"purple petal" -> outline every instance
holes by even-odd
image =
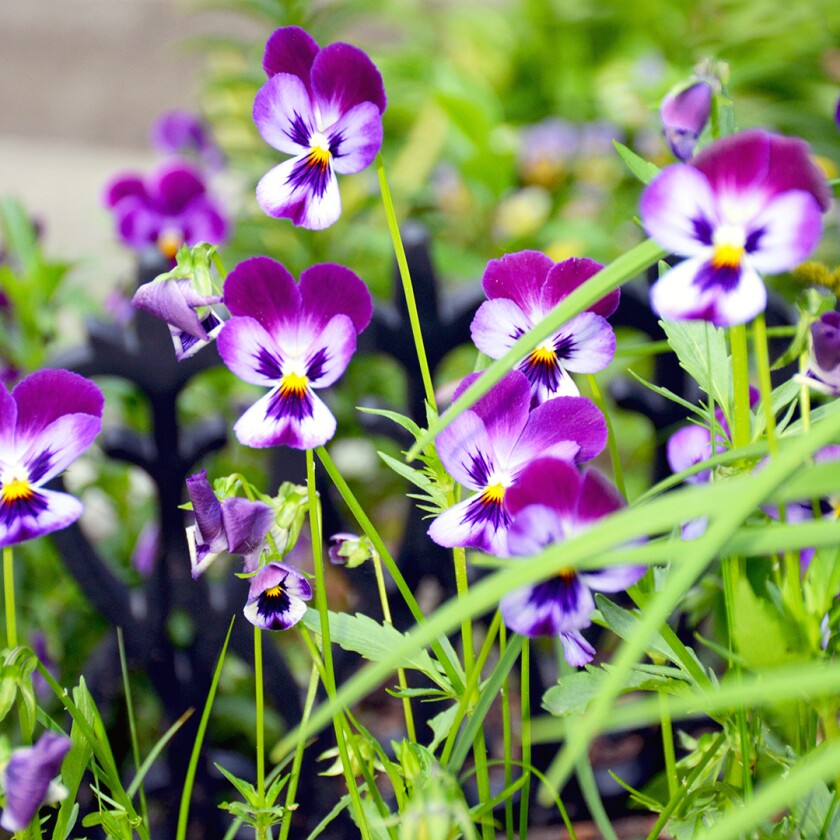
[[[584,474],[577,507],[576,516],[577,523],[583,527],[587,527],[604,517],[626,506],[626,502],[614,486],[594,469],[589,469]]]
[[[286,445],[296,449],[311,449],[324,444],[334,436],[336,428],[336,420],[322,400],[309,389],[301,396],[283,397],[278,387],[259,400],[239,418],[233,428],[238,440],[244,445],[257,448]]]
[[[715,302],[715,309],[711,321],[717,326],[731,326],[736,324],[747,323],[766,308],[766,289],[761,278],[745,260],[737,286],[725,294],[720,294]]]
[[[58,775],[64,758],[71,746],[71,740],[63,735],[49,731],[44,733],[32,747],[21,748],[14,751],[5,769],[3,783],[6,799],[6,806],[0,819],[0,825],[8,831],[17,832],[24,830],[30,823],[45,800],[51,780]]]
[[[17,445],[28,443],[36,439],[45,428],[58,418],[68,414],[87,414],[101,418],[105,399],[100,389],[91,381],[77,374],[64,370],[42,370],[29,375],[14,388],[12,395],[17,405]]]
[[[184,241],[190,245],[206,242],[212,244],[222,244],[228,236],[228,220],[214,200],[205,195],[191,201],[181,214],[179,220],[182,228]]]
[[[518,531],[522,529],[517,525],[519,512],[528,507],[541,506],[549,508],[559,517],[572,519],[582,482],[582,477],[578,469],[565,460],[554,458],[538,458],[526,466],[519,476],[517,482],[508,492],[506,499],[509,510],[514,518],[514,528]]]
[[[324,127],[333,124],[344,114],[360,103],[371,102],[381,114],[385,109],[387,102],[382,77],[375,65],[363,51],[346,43],[334,43],[321,50],[316,57],[311,68],[312,89],[320,110]]]
[[[670,93],[664,98],[660,108],[660,116],[664,134],[675,156],[684,162],[692,156],[697,141],[710,117],[712,98],[712,88],[706,81],[699,81],[675,93]]]
[[[227,547],[222,517],[222,507],[206,476],[206,469],[199,473],[193,475],[186,480],[188,494],[192,503],[197,528],[196,539],[197,547],[204,546],[208,552],[219,553]]]
[[[325,229],[338,220],[341,213],[341,201],[336,178],[331,165],[312,164],[310,155],[303,155],[285,162],[271,169],[258,183],[256,196],[258,204],[265,213],[275,218],[288,218],[297,226],[313,230]]]
[[[822,314],[819,320],[811,324],[811,366],[815,374],[826,383],[835,387],[840,386],[840,313],[833,311]]]
[[[556,264],[549,272],[542,290],[541,305],[542,310],[547,312],[602,269],[604,265],[587,258],[569,258]],[[588,310],[606,318],[614,313],[620,301],[620,291],[616,289],[588,308]]]
[[[224,285],[224,302],[233,316],[249,316],[256,319],[271,336],[278,336],[294,327],[298,320],[301,307],[301,293],[293,277],[281,263],[264,256],[257,256],[239,263],[229,274]]]
[[[323,328],[308,350],[305,358],[306,376],[312,388],[324,388],[334,383],[344,372],[356,349],[356,331],[349,317],[339,313],[331,319],[325,328]]]
[[[601,452],[606,444],[607,438],[606,423],[602,414],[595,404],[583,397],[558,397],[539,406],[532,411],[522,435],[517,443],[515,452],[511,458],[511,464],[523,465],[539,456],[553,456],[568,460],[572,458],[578,463],[589,460]]]
[[[683,164],[675,164],[664,169],[646,188],[640,200],[640,215],[646,231],[656,242],[676,254],[691,256],[704,252],[711,244],[710,233],[718,220],[712,188],[704,174],[691,166]]]
[[[201,325],[207,336],[207,340],[198,339],[191,335],[169,324],[169,330],[175,350],[176,357],[179,362],[191,357],[213,341],[218,336],[224,324],[213,311],[209,310],[206,316],[201,321]]]
[[[269,145],[282,152],[293,155],[309,152],[311,136],[315,130],[316,120],[312,107],[309,94],[303,81],[295,75],[280,73],[269,78],[256,95],[252,112],[252,117],[261,136]]]
[[[210,137],[206,126],[199,116],[185,110],[173,109],[162,114],[155,122],[150,133],[150,140],[153,147],[165,154],[179,154],[183,152],[190,152],[198,155],[209,165],[217,167],[223,163],[220,150],[216,147]]]
[[[479,307],[470,326],[472,341],[481,352],[494,359],[498,359],[524,334],[534,325],[515,301],[505,298],[495,298],[484,302]]]
[[[428,530],[429,536],[438,544],[445,547],[462,547],[473,548],[503,557],[508,553],[507,536],[510,519],[504,506],[504,502],[486,501],[482,494],[476,494],[446,510],[433,520]]]
[[[545,636],[556,636],[562,632],[574,631],[589,626],[591,614],[596,607],[591,594],[575,572],[571,571],[560,574],[541,583],[525,587],[501,599],[500,608],[506,625],[521,635],[530,637]]]
[[[539,310],[543,284],[555,263],[542,253],[535,251],[522,251],[516,253],[508,254],[499,259],[488,261],[482,280],[482,286],[488,298],[492,299],[501,297],[513,300],[527,316]]]
[[[265,503],[237,497],[233,497],[221,501],[221,517],[227,542],[227,549],[230,554],[248,555],[261,550],[265,543],[266,537],[274,521],[274,510]]]
[[[164,163],[149,178],[149,192],[152,198],[160,203],[161,209],[170,214],[176,214],[180,212],[193,200],[204,195],[205,191],[204,181],[198,171],[180,162]]]
[[[537,501],[515,511],[509,507],[512,519],[508,534],[508,551],[511,556],[529,557],[538,554],[550,544],[564,540],[567,536],[566,522],[561,511],[552,506]],[[511,495],[517,488],[516,484],[507,495]]]
[[[120,202],[127,197],[137,197],[145,201],[147,197],[146,187],[142,177],[134,173],[115,176],[108,184],[105,191],[104,202],[106,206],[112,209]]]
[[[616,341],[614,331],[605,318],[590,311],[584,311],[563,325],[556,343],[559,362],[566,370],[578,373],[593,373],[602,370],[612,362],[615,353]]]
[[[200,340],[207,341],[208,335],[196,311],[196,307],[218,303],[223,299],[219,296],[202,296],[195,292],[189,279],[153,281],[142,285],[136,291],[131,301],[133,306],[158,318]]]
[[[568,664],[574,667],[582,667],[592,661],[595,655],[595,650],[586,640],[580,632],[573,631],[559,633],[559,637],[563,648],[564,656]]]
[[[71,495],[39,488],[26,496],[10,501],[0,501],[0,548],[33,539],[69,526],[79,518],[83,511],[82,503]]]
[[[230,319],[226,322],[217,339],[218,350],[224,364],[237,376],[244,381],[253,384],[271,387],[275,386],[282,377],[283,357],[273,338],[255,318],[238,316]]]
[[[531,396],[529,381],[520,371],[512,371],[507,374],[486,394],[473,405],[472,410],[483,422],[493,450],[498,458],[498,466],[503,467],[507,465],[529,419],[529,409]],[[473,382],[473,378],[467,377],[462,385]]]
[[[710,434],[707,428],[695,425],[690,425],[675,432],[669,439],[667,445],[667,459],[672,472],[679,473],[698,463],[707,460],[711,455]],[[709,480],[710,472],[706,470],[688,478],[687,480],[697,484]]]
[[[340,174],[353,174],[361,171],[373,162],[382,145],[383,133],[381,111],[371,102],[362,102],[343,115],[329,130],[329,136],[334,157],[334,170]]]
[[[35,486],[45,483],[63,471],[89,447],[101,430],[101,420],[98,416],[87,414],[71,414],[58,418],[38,434],[20,456],[20,460],[28,470],[30,483]]]
[[[581,578],[588,587],[594,591],[614,593],[624,591],[637,582],[646,572],[646,566],[614,566],[607,569],[596,571],[590,571],[580,574]]]
[[[263,60],[263,68],[267,76],[271,77],[279,73],[287,73],[297,76],[303,81],[307,89],[310,90],[310,69],[319,50],[318,43],[305,31],[296,25],[276,29],[269,38],[266,44]]]
[[[302,618],[306,611],[305,601],[311,600],[313,594],[310,584],[303,575],[291,566],[281,563],[269,563],[252,578],[244,613],[247,619],[256,626],[266,630],[282,630],[290,628]]]
[[[818,244],[822,231],[822,219],[819,207],[811,194],[803,191],[789,191],[774,198],[751,223],[751,230],[760,232],[753,250],[749,250],[749,263],[760,273],[777,273],[789,270],[804,261]]]
[[[0,464],[4,459],[11,460],[16,459],[15,444],[15,431],[17,420],[17,404],[11,394],[4,387],[0,387]]]
[[[488,483],[491,475],[500,467],[490,438],[484,423],[474,411],[467,410],[458,417],[437,436],[436,443],[438,455],[447,471],[460,485],[474,490],[482,490]]]
[[[368,325],[373,313],[373,306],[370,292],[367,286],[356,274],[346,267],[332,263],[324,263],[312,266],[303,271],[300,278],[301,312],[313,331],[321,331],[335,314],[346,314],[352,321],[357,333],[361,333]]]
[[[800,139],[784,137],[756,129],[738,133],[721,139],[707,147],[693,159],[692,164],[705,175],[716,193],[743,193],[761,191],[767,198],[792,189],[810,192],[824,213],[831,205],[831,190],[825,176],[811,159],[809,145]]]
[[[165,224],[166,218],[154,209],[147,198],[142,199],[135,196],[129,196],[119,202],[114,209],[114,217],[119,237],[129,246],[136,249],[141,249],[147,246],[156,244],[159,235]]]

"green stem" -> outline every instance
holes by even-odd
[[[325,686],[329,700],[333,700],[336,694],[336,686],[331,644],[321,533],[320,512],[316,487],[313,450],[307,449],[306,454],[307,482],[311,539],[316,586],[315,597],[317,609],[319,614]],[[361,798],[351,766],[341,716],[334,716],[333,721],[337,744],[349,793],[363,838],[370,840],[371,834],[361,802]]]
[[[372,558],[384,621],[388,624],[393,624],[390,609],[381,560],[378,552],[374,552]],[[413,742],[417,741],[416,733],[410,697],[404,695],[402,699],[407,738]],[[407,691],[408,685],[404,670],[401,666],[397,670],[398,684],[403,692]]]
[[[265,807],[265,755],[264,732],[264,694],[263,671],[262,642],[262,630],[254,625],[254,664],[255,686],[256,722],[256,754],[257,776],[257,789],[260,807]],[[266,827],[259,821],[256,830],[256,837],[261,840],[266,837]]]
[[[660,705],[660,720],[664,759],[668,787],[669,801],[677,795],[679,788],[679,782],[676,770],[675,750],[670,709],[665,695],[661,691],[659,695]]]
[[[525,780],[521,788],[520,801],[520,815],[519,836],[524,840],[527,836],[529,817],[531,750],[530,682],[530,652],[529,641],[526,637],[523,642],[520,658],[521,667],[520,672],[521,733],[522,749],[522,763]]]
[[[505,789],[509,788],[513,784],[512,745],[512,729],[510,695],[510,676],[506,674],[502,687],[501,707],[502,715],[504,775]],[[513,802],[512,798],[508,798],[505,803],[505,831],[506,840],[514,840]],[[507,635],[505,623],[501,622],[499,633],[499,657],[503,659],[507,643]]]
[[[776,434],[776,420],[772,405],[772,387],[770,367],[768,341],[765,317],[762,312],[754,320],[754,346],[758,372],[761,400],[764,407],[768,446],[771,457],[778,453],[778,444]]]
[[[587,381],[589,385],[593,400],[603,415],[607,426],[608,434],[608,445],[617,489],[626,500],[627,496],[626,487],[615,432],[601,392],[594,374],[587,374]]]
[[[13,550],[11,546],[5,546],[3,552],[4,589],[7,647],[12,648],[16,647],[18,643],[17,638],[14,581]]]
[[[377,172],[388,226],[395,252],[404,293],[427,402],[436,412],[437,406],[431,374],[427,359],[411,277],[388,183],[381,153],[376,158]]]
[[[734,399],[734,420],[733,443],[736,448],[746,446],[750,440],[750,415],[749,370],[746,331],[744,324],[730,327],[730,340],[732,356]]]
[[[306,742],[304,737],[301,737],[298,742],[291,770],[285,803],[285,808],[279,834],[279,840],[287,840],[291,826],[295,799]],[[313,662],[301,723],[303,729],[307,723],[316,699],[319,676],[317,663]]]

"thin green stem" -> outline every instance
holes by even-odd
[[[676,769],[675,751],[670,708],[664,693],[659,693],[660,705],[660,721],[664,761],[668,788],[669,800],[674,798],[678,794],[679,784]]]
[[[300,737],[293,760],[285,802],[285,808],[279,834],[279,840],[287,840],[291,826],[296,793],[298,785],[304,752],[306,744],[304,737]],[[307,723],[316,699],[319,679],[318,664],[313,661],[307,693],[301,721],[302,728]]]
[[[319,612],[325,687],[329,699],[333,700],[336,695],[336,686],[331,644],[322,543],[320,512],[315,480],[314,457],[312,450],[308,449],[306,453],[307,482],[311,539],[316,586],[315,597],[318,614]],[[362,837],[370,840],[371,834],[362,805],[360,793],[351,766],[345,736],[342,716],[334,716],[333,721],[337,744],[348,789]]]
[[[262,645],[262,630],[254,625],[254,663],[256,718],[256,749],[257,785],[260,807],[265,807],[265,755],[264,732],[264,691]],[[266,829],[261,823],[257,825],[256,835],[259,840],[263,840],[266,836]]]
[[[7,648],[15,648],[18,643],[17,637],[14,580],[13,548],[7,545],[3,550],[4,592],[6,626]]]
[[[135,764],[135,771],[139,771],[141,762],[132,694],[128,671],[122,628],[117,626],[117,634],[118,646],[129,726],[132,753]],[[144,786],[141,784],[139,788],[139,797],[144,826],[149,830],[149,820],[147,803]]]
[[[427,402],[433,409],[437,410],[437,406],[431,374],[427,359],[411,277],[390,191],[388,184],[381,152],[376,159],[377,172],[388,226],[394,248],[404,293]]]
[[[529,639],[524,639],[520,657],[520,687],[522,758],[523,772],[525,776],[520,795],[520,813],[519,836],[523,840],[527,837],[529,817],[531,750],[530,681],[530,654]]]
[[[510,676],[506,675],[502,685],[502,723],[503,745],[504,777],[505,789],[510,788],[513,783],[512,730],[510,694]],[[509,796],[505,803],[505,824],[506,840],[514,840],[513,801]],[[507,635],[505,623],[502,622],[499,629],[499,653],[500,659],[504,657],[507,644]]]
[[[750,414],[749,369],[746,329],[744,325],[735,325],[730,328],[730,341],[732,357],[734,400],[734,420],[733,443],[736,448],[746,446],[750,441]]]
[[[615,432],[601,392],[594,374],[587,374],[587,381],[589,385],[593,400],[604,416],[608,432],[608,446],[612,463],[615,482],[617,488],[623,497],[627,498],[626,487]]]
[[[758,373],[761,398],[765,413],[766,433],[769,451],[772,458],[778,451],[778,444],[776,434],[776,419],[772,404],[772,386],[770,368],[768,340],[765,317],[763,312],[757,315],[754,322],[754,344]]]
[[[378,552],[374,552],[372,559],[384,621],[388,624],[393,624],[382,566],[381,559]],[[414,721],[410,698],[404,695],[402,699],[407,738],[413,742],[417,741]],[[404,669],[400,666],[397,670],[398,683],[401,690],[407,691],[408,685]]]

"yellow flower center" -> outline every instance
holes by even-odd
[[[29,499],[34,495],[34,491],[29,481],[28,473],[25,468],[21,467],[20,468],[11,470],[0,478],[0,502],[7,504],[23,499]]]
[[[505,495],[505,486],[500,482],[485,487],[481,495],[481,502],[485,504],[490,504],[501,505]]]
[[[718,269],[725,267],[734,268],[738,266],[745,252],[745,247],[728,243],[715,246],[712,263],[714,267]]]
[[[541,365],[546,366],[553,365],[557,359],[557,355],[553,347],[548,345],[542,345],[533,350],[528,357],[530,363],[535,366]]]
[[[169,230],[164,230],[159,235],[157,241],[157,246],[160,251],[166,258],[171,260],[175,258],[179,249],[183,243],[183,238],[180,233]]]
[[[318,166],[324,169],[327,168],[330,162],[331,156],[329,149],[321,146],[313,146],[310,151],[308,157],[309,164],[313,166]]]
[[[279,584],[264,591],[264,596],[269,599],[281,597],[284,593],[284,588]]]
[[[289,395],[302,396],[306,394],[308,386],[308,378],[304,375],[293,372],[290,372],[282,377],[280,384],[280,393],[285,396]]]

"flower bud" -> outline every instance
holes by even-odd
[[[712,98],[712,88],[707,81],[698,81],[688,86],[669,92],[663,100],[660,109],[660,116],[663,128],[663,133],[675,156],[683,162],[692,157],[696,143],[710,117]]]

